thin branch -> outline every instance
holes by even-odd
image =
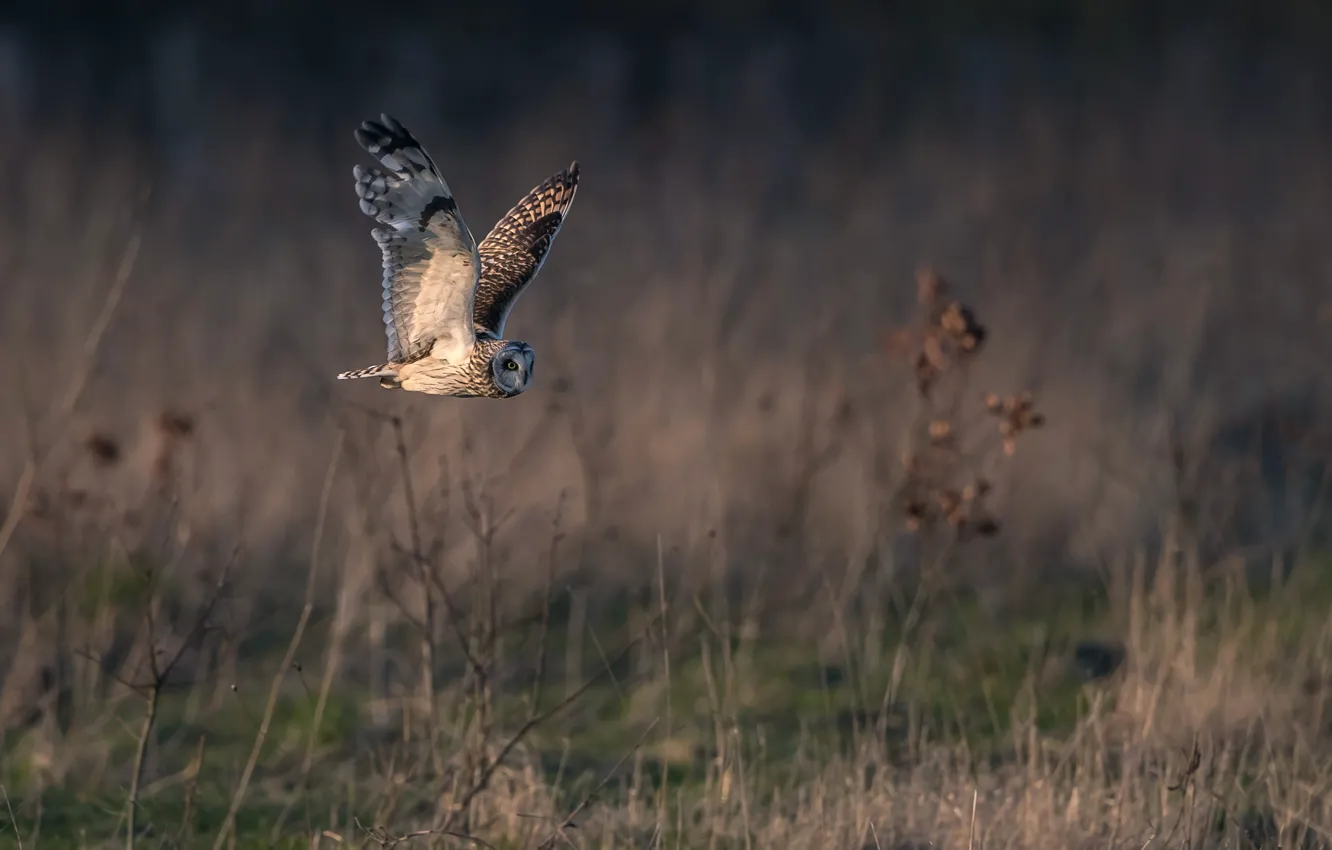
[[[56,413],[66,420],[72,413],[82,393],[102,340],[127,286],[138,257],[142,240],[142,231],[140,223],[135,228],[128,242],[116,275],[84,343],[80,365]]]
[[[161,688],[154,687],[149,696],[148,706],[138,738],[126,811],[127,830],[126,841],[126,850],[134,850],[137,830],[137,814],[140,789],[147,750],[159,709]],[[154,653],[150,640],[149,653]]]
[[[370,839],[378,842],[383,850],[391,850],[398,844],[415,838],[437,836],[449,837],[470,842],[490,850],[497,850],[494,846],[480,838],[461,832],[442,829],[429,829],[416,831],[397,836],[389,834],[385,829],[378,827],[364,827],[357,818],[353,818],[354,822],[357,827],[367,834]]]
[[[162,665],[157,658],[156,624],[152,613],[154,600],[150,597],[145,612],[145,624],[147,629],[148,661],[152,679],[148,686],[135,690],[147,690],[148,705],[137,742],[126,809],[126,850],[134,850],[137,836],[137,817],[143,773],[147,752],[159,710],[161,695],[172,673],[184,656],[186,650],[197,643],[208,630],[212,613],[226,586],[227,566],[212,592],[201,606],[189,631],[170,658]]]
[[[412,555],[421,574],[422,585],[432,581],[440,591],[448,611],[450,626],[467,661],[477,675],[484,676],[484,670],[473,654],[471,645],[461,627],[459,610],[443,581],[436,575],[423,551],[416,502],[411,480],[406,444],[401,418],[394,416],[390,420],[395,436],[396,448],[408,511],[409,532],[412,540]],[[429,592],[424,586],[422,591]]]
[[[579,699],[609,671],[612,665],[626,657],[643,639],[660,617],[654,616],[637,637],[623,648],[621,652],[604,667],[586,680],[580,686],[549,709],[531,716],[501,748],[494,759],[489,762],[479,778],[460,798],[446,826],[452,826],[452,820],[458,813],[467,811],[472,800],[487,787],[492,776],[510,752],[534,729]]]
[[[599,783],[586,795],[580,801],[561,822],[549,836],[538,845],[538,850],[546,850],[555,846],[555,842],[559,837],[568,840],[564,833],[567,828],[575,826],[574,818],[596,799],[598,795],[628,758],[639,750],[647,736],[657,724],[659,718],[654,718],[635,743],[605,775]]]

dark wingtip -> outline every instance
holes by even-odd
[[[399,121],[387,113],[381,113],[379,122],[372,119],[364,120],[354,134],[357,142],[369,152],[373,154],[388,153],[416,144],[413,136]]]
[[[578,179],[580,171],[580,166],[578,160],[573,160],[566,170],[570,180],[576,182]]]

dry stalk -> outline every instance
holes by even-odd
[[[472,584],[473,599],[470,611],[470,638],[478,663],[465,683],[470,718],[465,735],[464,758],[464,772],[470,785],[486,766],[493,722],[494,698],[491,681],[496,676],[498,623],[497,602],[499,580],[493,552],[495,534],[512,512],[495,518],[493,514],[493,501],[485,494],[475,495],[470,488],[464,485],[463,492],[467,523],[478,548]],[[463,820],[462,829],[470,829],[470,814]]]
[[[621,661],[650,633],[650,629],[656,625],[657,617],[654,616],[641,633],[626,645],[617,656],[608,663],[606,667],[586,679],[581,686],[547,710],[530,714],[528,718],[499,750],[493,760],[488,760],[485,768],[474,784],[461,795],[445,823],[445,828],[453,828],[461,814],[467,811],[472,801],[488,787],[490,779],[509,753],[523,741],[533,730],[561,712],[593,687],[610,670],[612,665]]]
[[[126,850],[134,850],[137,834],[137,814],[145,759],[158,715],[161,697],[174,671],[182,660],[186,651],[197,644],[212,627],[212,615],[227,586],[227,568],[203,602],[195,616],[191,628],[172,655],[163,662],[159,657],[157,627],[153,612],[156,600],[150,597],[145,604],[144,623],[147,639],[147,659],[151,679],[145,684],[125,683],[137,692],[146,695],[147,707],[137,740],[125,813],[127,827]]]
[[[976,822],[976,817],[978,797],[978,789],[973,789],[973,799],[969,829],[968,840],[968,850],[973,850],[974,846]]]
[[[361,825],[360,820],[354,819],[355,826],[366,834],[368,840],[376,842],[382,850],[391,850],[401,843],[410,841],[417,838],[447,837],[467,842],[491,850],[496,850],[495,846],[480,838],[463,832],[440,829],[419,830],[400,835],[394,835],[379,827]],[[325,830],[324,835],[333,836]],[[341,843],[341,837],[337,835],[337,840]]]
[[[176,838],[177,846],[193,838],[194,830],[194,818],[198,785],[198,778],[203,769],[206,750],[206,735],[200,735],[195,756],[188,768],[189,777],[185,791],[184,809]]]
[[[15,833],[18,850],[23,850],[23,843],[21,831],[6,789],[4,785],[0,785],[0,795],[3,795],[4,800],[9,817],[11,825]]]
[[[562,492],[552,524],[552,531],[547,563],[547,571],[543,591],[535,668],[533,674],[529,702],[529,719],[540,711],[541,697],[548,660],[548,644],[554,578],[559,544],[563,541],[563,534],[561,530],[565,492]]]
[[[673,733],[672,718],[672,686],[669,641],[670,641],[668,611],[664,573],[664,562],[661,535],[658,533],[656,551],[659,611],[661,630],[663,670],[665,687],[664,710],[666,721],[662,740],[669,741]],[[664,762],[661,769],[661,784],[658,790],[657,821],[657,828],[664,837],[667,821],[667,805],[670,783],[668,764]]]
[[[339,608],[335,621],[314,710],[301,767],[299,785],[303,793],[308,794],[315,750],[335,675],[341,664],[342,646],[346,635],[348,618],[345,612],[347,601],[345,581],[340,591]],[[276,842],[295,803],[295,797],[286,804],[270,832],[270,841]]]
[[[321,547],[329,500],[338,463],[341,456],[345,434],[340,431],[327,470],[311,546],[311,553],[303,608],[281,664],[272,680],[264,713],[245,767],[233,793],[228,811],[213,843],[213,850],[221,850],[235,826],[236,816],[242,804],[268,731],[286,672],[292,665],[314,607],[314,596],[320,561]]]
[[[992,486],[983,470],[989,455],[968,436],[959,420],[971,365],[983,350],[988,334],[970,307],[948,296],[949,286],[935,273],[923,270],[918,278],[919,315],[915,325],[891,333],[886,347],[891,355],[907,355],[915,370],[919,413],[913,428],[913,445],[902,457],[904,477],[896,495],[909,532],[930,531],[942,520],[951,528],[951,535],[961,541],[998,535],[1000,526],[984,505]],[[1006,398],[990,392],[984,398],[984,411],[995,418],[1004,456],[1014,455],[1019,435],[1044,426],[1044,416],[1036,411],[1032,394],[1025,391]],[[942,380],[953,377],[948,395],[939,394]]]
[[[552,850],[558,840],[563,840],[573,845],[566,832],[569,828],[576,828],[575,818],[594,801],[628,758],[639,751],[644,741],[657,724],[659,717],[654,719],[641,734],[631,749],[623,755],[612,768],[608,771],[594,788],[585,795],[554,829],[549,836],[538,845],[538,850]]]
[[[54,436],[41,454],[34,453],[26,460],[10,502],[5,521],[0,527],[0,557],[2,557],[27,510],[32,486],[68,430],[73,412],[81,396],[106,330],[112,320],[133,272],[142,242],[142,224],[136,223],[121,259],[116,275],[104,298],[99,312],[85,337],[80,360],[60,401],[53,411],[54,420],[47,428]],[[149,199],[149,190],[145,189],[140,199],[141,208]]]
[[[422,647],[433,659],[433,596],[428,589],[433,586],[438,589],[447,610],[449,624],[469,665],[474,674],[484,677],[485,673],[475,656],[471,643],[463,628],[461,612],[444,582],[437,574],[423,549],[420,530],[419,507],[413,490],[406,441],[400,416],[389,417],[395,435],[395,445],[408,511],[409,532],[412,543],[411,557],[417,569],[427,604],[427,621],[420,626],[426,634],[427,643]],[[430,698],[433,706],[433,686]]]
[[[407,506],[407,516],[411,546],[411,559],[421,586],[424,611],[420,626],[421,640],[421,691],[429,750],[433,754],[437,745],[435,689],[433,676],[435,667],[435,601],[432,581],[428,573],[433,572],[423,550],[417,504],[412,483],[406,444],[401,419],[395,416],[391,420],[394,432],[396,453]],[[459,631],[459,639],[468,658],[475,663],[465,639]],[[450,622],[457,623],[451,613]],[[437,774],[441,770],[437,764]]]

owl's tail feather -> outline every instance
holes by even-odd
[[[385,378],[392,378],[396,377],[398,370],[397,364],[388,363],[340,373],[336,376],[338,380],[380,377]]]

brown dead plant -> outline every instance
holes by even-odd
[[[932,270],[922,270],[917,277],[918,314],[913,324],[890,333],[885,346],[888,353],[909,363],[913,371],[918,412],[901,458],[903,474],[895,500],[907,531],[925,533],[947,528],[945,536],[955,542],[997,536],[1001,525],[986,503],[993,489],[993,472],[1002,458],[996,456],[993,438],[997,433],[1003,458],[1015,455],[1019,437],[1044,425],[1044,415],[1037,411],[1033,394],[1027,390],[1005,397],[992,392],[984,394],[982,408],[970,404],[969,379],[976,360],[984,353],[989,335],[973,308],[951,295],[949,283]],[[979,412],[997,419],[996,429],[980,428]]]

